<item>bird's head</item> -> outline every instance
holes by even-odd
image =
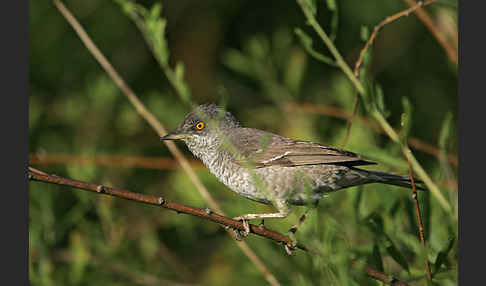
[[[198,148],[206,148],[220,143],[220,134],[232,128],[236,128],[241,125],[231,113],[226,111],[221,107],[214,104],[204,104],[196,107],[194,110],[187,114],[177,129],[162,137],[161,140],[181,140],[185,142],[191,150],[195,147]]]

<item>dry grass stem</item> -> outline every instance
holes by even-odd
[[[417,16],[427,29],[429,30],[446,52],[446,53],[452,63],[453,62],[457,67],[458,63],[458,56],[457,51],[449,42],[444,34],[439,30],[434,22],[427,12],[420,8],[416,12]],[[413,7],[420,3],[413,0],[403,0],[411,7]],[[457,32],[453,40],[457,43]]]
[[[63,4],[60,0],[54,0],[55,5],[68,22],[73,28],[78,35],[85,46],[120,88],[134,106],[139,114],[149,123],[160,137],[168,133],[163,125],[153,116],[124,81],[118,73],[93,42],[83,28],[72,14]],[[187,160],[173,142],[164,142],[170,151],[176,158],[195,186],[201,195],[211,208],[219,213],[223,213],[222,210],[198,178]],[[236,242],[237,244],[264,276],[269,283],[274,286],[280,285],[274,276],[264,264],[248,246],[244,246],[245,242]]]
[[[378,33],[384,26],[393,22],[401,18],[402,17],[406,16],[422,7],[432,3],[437,0],[427,0],[429,1],[415,3],[415,5],[411,5],[411,7],[407,9],[390,16],[384,19],[384,20],[374,27],[373,31],[360,53],[359,57],[355,64],[353,72],[356,77],[358,77],[359,71],[365,54],[368,49],[372,44],[376,37]],[[359,102],[359,94],[357,94],[354,102],[353,111],[352,115],[348,122],[346,136],[342,145],[343,148],[347,143],[349,139],[351,129],[353,120],[357,111],[357,107]]]

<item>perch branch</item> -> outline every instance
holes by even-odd
[[[127,190],[105,186],[103,185],[84,182],[46,173],[37,169],[28,166],[28,180],[43,182],[60,185],[93,192],[99,194],[103,194],[143,203],[158,206],[170,210],[194,216],[226,226],[234,229],[245,230],[242,222],[215,213],[208,209],[203,209],[195,208],[167,200],[161,197],[132,192]],[[293,243],[291,239],[275,231],[268,229],[261,225],[257,226],[250,224],[250,233],[269,239],[284,245],[292,246]],[[366,266],[366,274],[370,277],[389,285],[407,286],[407,284],[382,272],[375,269],[370,266]],[[300,244],[296,244],[296,248],[310,253],[312,251]]]
[[[96,184],[84,182],[46,173],[30,167],[28,169],[28,179],[32,180],[61,185],[94,192],[100,194],[104,194],[125,199],[147,204],[159,206],[163,208],[190,215],[199,217],[228,227],[234,229],[244,231],[245,229],[242,222],[218,214],[208,209],[203,209],[195,208],[167,200],[163,198],[134,192],[127,190]],[[250,225],[250,232],[256,235],[264,237],[285,245],[292,246],[291,239],[275,231],[268,229],[263,226]],[[301,244],[297,244],[296,248],[306,251],[308,250]]]

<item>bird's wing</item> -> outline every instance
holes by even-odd
[[[311,142],[295,140],[259,130],[247,128],[238,128],[228,136],[229,141],[233,147],[233,154],[238,164],[259,168],[271,166],[283,166],[288,167],[295,166],[325,164],[342,164],[350,166],[377,164],[374,162],[365,160],[358,155],[352,152]]]

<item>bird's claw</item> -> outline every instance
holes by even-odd
[[[240,217],[235,217],[232,219],[242,221],[244,229],[245,230],[234,230],[238,232],[241,237],[243,237],[243,238],[248,236],[250,232],[249,220],[247,219],[243,216],[238,216]]]
[[[284,246],[285,249],[288,255],[291,256],[295,255],[295,253],[293,252],[296,248],[296,243],[293,242],[292,244],[287,244],[287,242]]]

